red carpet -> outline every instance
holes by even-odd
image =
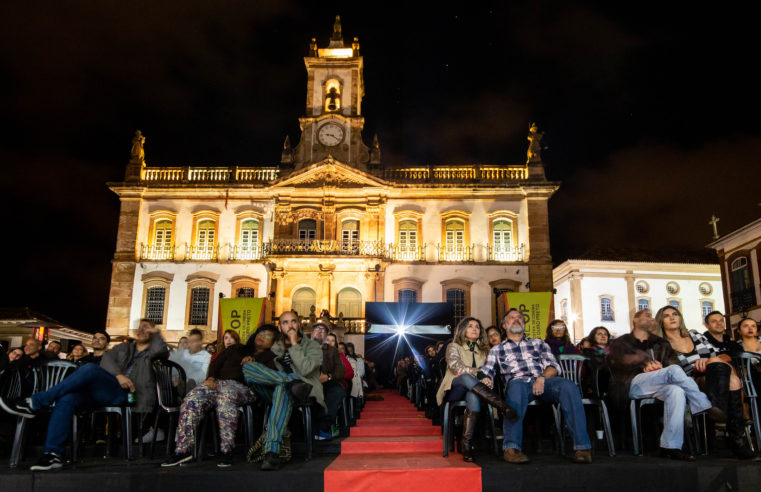
[[[463,462],[461,455],[452,452],[448,458],[442,458],[442,440],[439,427],[435,426],[407,400],[400,396],[394,391],[381,391],[385,401],[368,401],[356,426],[351,428],[349,437],[342,442],[341,455],[326,468],[324,474],[324,488],[326,492],[378,491],[383,492],[476,492],[482,489],[481,470],[477,465]]]

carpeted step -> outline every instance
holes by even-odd
[[[417,418],[421,417],[424,418],[425,416],[423,412],[408,412],[380,411],[382,410],[372,411],[368,410],[361,413],[360,419],[365,419],[390,418],[398,417],[403,418]]]
[[[377,454],[400,453],[441,453],[443,444],[441,436],[396,436],[392,437],[351,437],[344,439],[341,443],[341,454]]]
[[[439,492],[481,492],[481,469],[473,464],[463,462],[461,456],[451,456],[447,458],[431,453],[419,454],[341,454],[324,472],[324,491],[329,492],[349,492],[356,491],[369,492],[373,491],[416,492],[434,491]]]
[[[381,426],[390,425],[413,426],[432,426],[431,421],[422,417],[392,417],[390,418],[384,418],[362,419],[357,420],[357,426],[362,427],[376,425]]]
[[[389,425],[384,426],[374,425],[358,426],[350,428],[350,436],[417,436],[437,436],[441,434],[441,428],[432,426],[411,426]]]

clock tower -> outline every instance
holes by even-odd
[[[341,31],[340,17],[336,16],[333,31],[328,48],[318,48],[314,37],[311,41],[308,56],[304,59],[308,77],[307,82],[306,113],[300,119],[301,139],[293,150],[287,138],[284,146],[282,158],[283,167],[291,167],[296,170],[321,161],[329,156],[363,171],[367,171],[371,161],[369,149],[362,140],[364,121],[361,111],[361,105],[364,94],[363,59],[359,53],[359,43],[356,36],[350,46],[345,46]],[[373,159],[373,164],[379,164],[378,159]]]

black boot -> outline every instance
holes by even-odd
[[[518,420],[518,415],[517,411],[500,398],[498,394],[484,384],[482,383],[477,383],[470,391],[487,403],[493,407],[497,408],[500,413],[506,418],[512,421]]]
[[[705,374],[705,392],[714,407],[709,414],[714,422],[719,422],[726,421],[728,414],[729,383],[731,374],[731,367],[726,364],[720,363],[715,363],[708,365]]]
[[[466,462],[474,462],[473,453],[473,439],[474,437],[478,419],[478,413],[470,410],[466,409],[464,413],[463,424],[463,431],[461,443],[463,459]]]
[[[744,438],[745,430],[742,402],[741,390],[729,391],[728,403],[727,426],[729,446],[736,458],[743,460],[752,460],[757,462],[761,457],[750,449]]]

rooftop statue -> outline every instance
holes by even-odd
[[[144,149],[145,138],[142,134],[140,130],[137,130],[133,139],[132,140],[132,145],[130,155],[131,161],[136,162],[144,163],[145,160]]]
[[[530,127],[528,136],[529,146],[527,153],[527,162],[541,162],[541,141],[544,135],[544,132],[539,132],[536,123],[532,123]]]

